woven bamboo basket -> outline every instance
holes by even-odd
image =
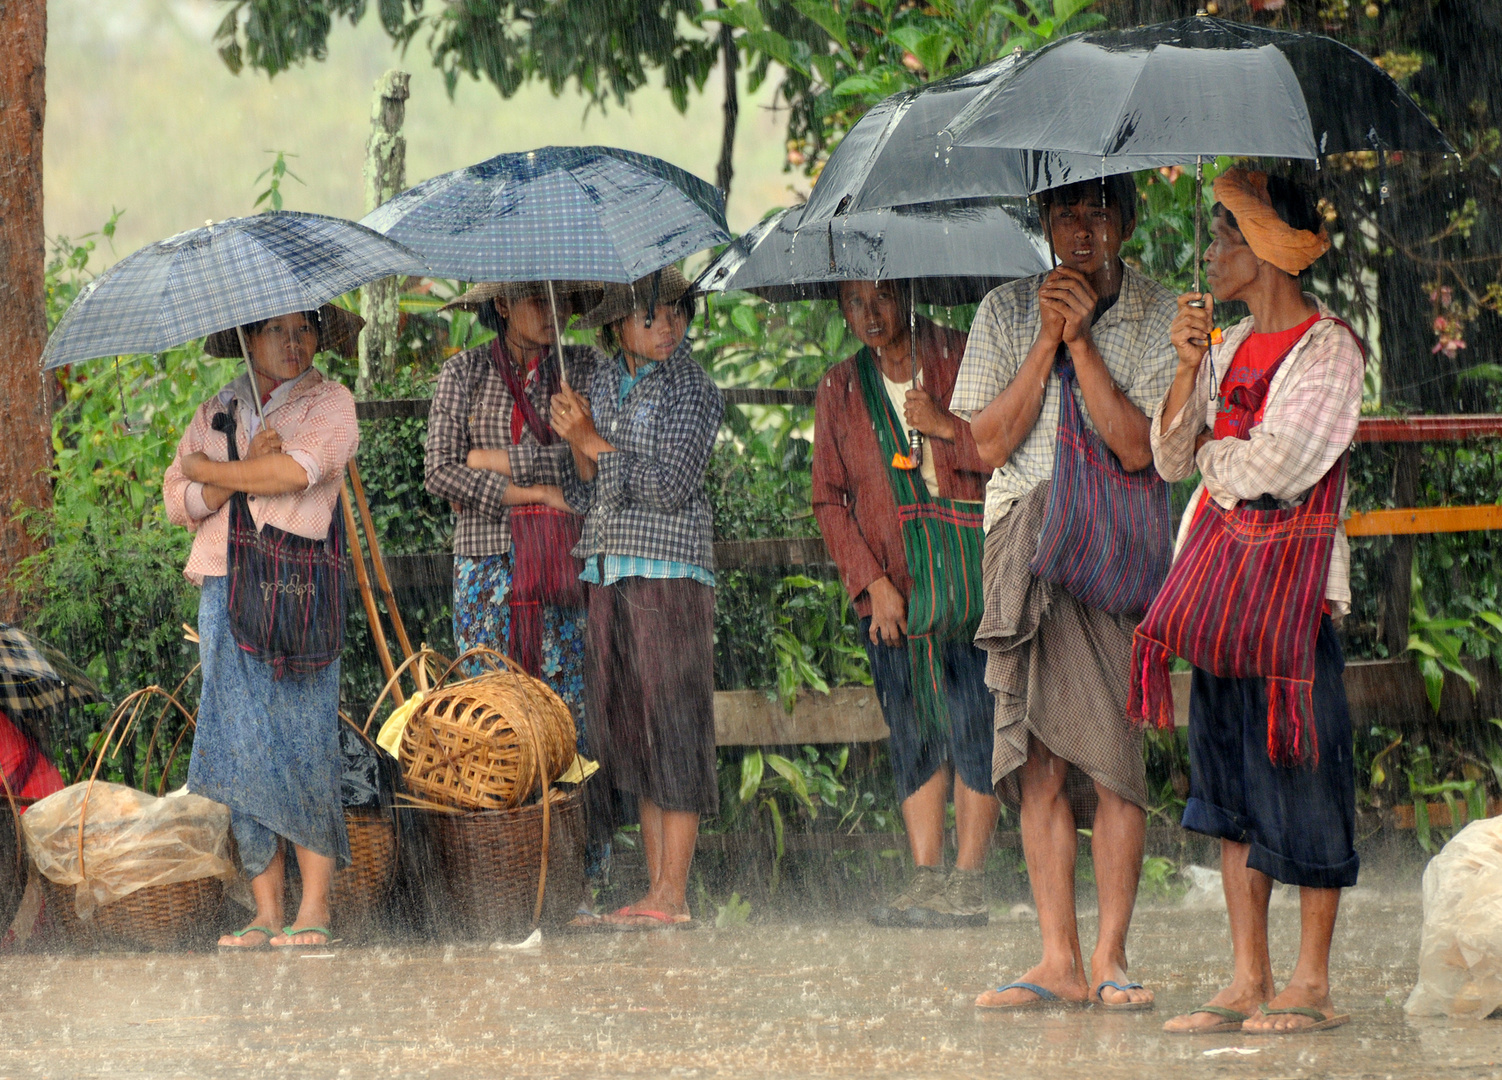
[[[145,949],[178,949],[211,936],[218,919],[223,896],[223,883],[215,877],[143,887],[113,902],[97,907],[89,921],[80,919],[75,909],[75,886],[60,886],[42,877],[48,913],[65,941],[77,947],[93,947],[106,943]],[[156,721],[158,730],[168,709],[175,707],[192,728],[196,719],[180,703],[175,694],[153,685],[130,694],[114,711],[104,739],[100,742],[90,778],[90,793],[112,744],[117,755],[149,701],[155,696],[165,699]],[[87,795],[80,813],[78,840],[80,867],[86,864]],[[181,736],[162,767],[158,796],[163,791],[173,758],[182,742]],[[148,756],[144,774],[150,775]],[[150,741],[154,746],[156,731]]]
[[[33,800],[16,798],[4,782],[3,769],[0,769],[0,785],[4,785],[4,799],[0,801],[0,936],[9,927],[19,907],[24,894],[28,875],[28,864],[24,839],[20,826],[20,815]]]
[[[516,934],[535,923],[558,927],[572,918],[585,884],[585,822],[582,791],[553,789],[548,800],[548,844],[543,843],[543,804],[539,801],[519,808],[456,813],[428,812],[422,815],[436,849],[458,929],[464,936],[483,939]]]
[[[426,695],[409,720],[401,738],[399,757],[407,790],[424,800],[468,810],[516,808],[561,776],[575,756],[576,733],[568,707],[545,683],[521,671],[512,661],[488,650],[472,650],[451,666],[450,673],[467,659],[482,653],[500,660],[506,668],[444,685]]]

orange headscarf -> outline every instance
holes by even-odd
[[[1267,173],[1236,168],[1222,173],[1213,183],[1214,197],[1235,217],[1238,229],[1256,256],[1291,275],[1297,275],[1323,255],[1331,246],[1327,230],[1322,225],[1318,233],[1293,228],[1281,219],[1273,208],[1268,191]]]

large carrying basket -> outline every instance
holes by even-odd
[[[58,884],[39,874],[49,918],[64,944],[82,949],[110,945],[149,950],[182,948],[213,938],[224,895],[224,881],[212,876],[144,886],[110,902],[98,905],[87,921],[78,915],[74,897],[79,886]],[[116,709],[100,745],[88,785],[91,793],[112,743],[117,755],[147,703],[155,696],[165,699],[149,743],[152,748],[168,710],[175,707],[188,723],[183,734],[194,725],[194,719],[173,694],[153,685],[129,695]],[[87,824],[87,797],[79,818],[78,843],[80,873],[86,864],[88,831],[102,827]],[[164,790],[172,760],[182,742],[181,736],[162,766],[158,795]],[[143,784],[149,777],[149,753],[143,768]]]
[[[514,809],[475,811],[453,814],[431,811],[423,815],[438,855],[458,932],[468,937],[487,938],[515,935],[534,923],[559,927],[571,919],[584,889],[585,826],[582,791],[553,789],[549,799],[548,844],[543,843],[544,806],[540,802]]]

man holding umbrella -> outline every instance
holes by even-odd
[[[1062,393],[1072,393],[1079,418],[1099,436],[1125,476],[1153,468],[1148,417],[1172,380],[1176,362],[1168,331],[1176,312],[1172,294],[1122,263],[1118,252],[1134,228],[1136,193],[1130,175],[1119,175],[1046,191],[1039,196],[1046,229],[1061,265],[1046,275],[1014,282],[989,293],[976,314],[951,407],[970,423],[981,458],[996,469],[988,485],[985,512],[985,612],[976,641],[990,652],[986,678],[996,700],[993,781],[1004,803],[1020,810],[1021,837],[1043,938],[1043,960],[1016,982],[979,996],[977,1006],[1022,1009],[1061,999],[1119,1009],[1149,1009],[1153,994],[1128,980],[1125,944],[1140,875],[1148,798],[1140,737],[1124,721],[1134,618],[1092,607],[1031,571],[1048,505],[1062,415]],[[1073,903],[1078,828],[1093,827],[1092,852],[1099,893],[1100,929],[1088,971],[1084,966]]]

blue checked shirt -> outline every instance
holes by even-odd
[[[585,562],[584,581],[607,585],[626,576],[662,578],[687,577],[713,586],[713,530],[704,476],[723,414],[723,399],[716,385],[692,358],[686,339],[666,362],[641,366],[633,379],[627,375],[622,356],[596,366],[587,390],[597,431],[616,451],[600,455],[595,479],[581,482],[569,458],[563,487],[570,505],[586,510],[583,534],[573,554]]]

